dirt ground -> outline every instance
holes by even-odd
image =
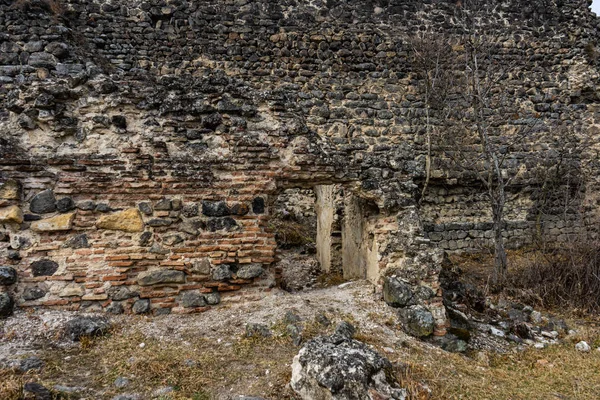
[[[600,399],[600,350],[600,337],[594,328],[578,327],[576,336],[565,339],[563,343],[543,349],[514,350],[502,355],[483,352],[468,355],[450,353],[407,336],[401,330],[394,310],[381,301],[371,285],[365,282],[351,282],[338,286],[294,293],[278,290],[271,296],[255,302],[224,304],[204,314],[151,317],[111,316],[114,327],[107,336],[74,344],[63,337],[63,326],[73,313],[44,311],[30,314],[21,312],[0,323],[0,362],[6,366],[0,370],[0,399],[19,399],[21,384],[36,381],[68,398],[93,399],[112,399],[121,394],[121,399],[235,399],[241,396],[258,396],[268,399],[296,399],[288,384],[291,374],[290,364],[300,348],[294,345],[289,327],[292,313],[301,319],[294,323],[301,328],[303,340],[333,331],[338,321],[347,320],[358,328],[357,338],[372,345],[394,363],[397,377],[414,399]],[[45,366],[24,373],[9,367],[30,356],[40,357]],[[268,326],[272,336],[245,338],[246,325],[256,323]],[[584,338],[595,348],[589,353],[576,352],[573,344]]]

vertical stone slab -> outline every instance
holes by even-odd
[[[361,247],[363,240],[363,212],[359,198],[347,192],[344,199],[344,219],[342,229],[342,255],[343,275],[345,279],[361,279],[366,277],[366,269],[364,263],[364,256]]]
[[[319,185],[314,187],[314,191],[316,196],[315,209],[317,216],[317,224],[316,247],[317,257],[322,271],[327,273],[331,271],[332,231],[332,226],[335,214],[334,193],[335,185]]]

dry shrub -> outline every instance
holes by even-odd
[[[313,243],[314,243],[314,233],[309,225],[302,223],[290,218],[273,218],[269,223],[269,228],[275,235],[276,242],[283,248],[288,248],[307,245]]]
[[[8,369],[0,369],[0,399],[7,400],[17,400],[22,398],[23,378],[16,371]]]
[[[520,290],[520,296],[536,301],[540,306],[548,308],[571,308],[590,313],[600,311],[600,243],[582,241],[578,243],[570,244],[534,252],[521,259],[520,264],[509,273],[509,285]]]

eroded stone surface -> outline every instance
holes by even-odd
[[[58,215],[54,217],[36,221],[32,222],[31,229],[38,232],[45,232],[64,231],[69,230],[72,228],[74,217],[75,219],[75,213],[70,213],[68,214],[64,214]]]
[[[95,226],[100,229],[117,230],[129,232],[143,232],[144,224],[138,209],[131,208],[123,211],[100,217]]]
[[[318,337],[307,342],[293,360],[292,369],[291,387],[303,400],[324,399],[338,400],[389,399],[405,400],[407,394],[405,390],[397,387],[395,382],[389,382],[385,371],[391,369],[391,363],[365,344],[354,339],[349,335],[337,333],[333,335]],[[340,331],[347,332],[347,328]]]
[[[23,214],[21,210],[18,206],[11,206],[0,208],[0,223],[19,224],[23,222]]]
[[[170,270],[164,269],[166,270],[154,270],[145,272],[138,275],[137,281],[140,286],[146,286],[160,284],[181,283],[185,282],[185,275],[182,271]]]

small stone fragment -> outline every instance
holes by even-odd
[[[224,280],[232,278],[232,273],[229,265],[224,264],[222,265],[218,265],[214,267],[212,274],[212,279],[218,281]]]
[[[591,347],[590,346],[587,342],[583,341],[579,341],[575,346],[576,350],[582,352],[586,352],[586,353],[591,351]]]
[[[76,207],[81,210],[86,211],[90,211],[95,209],[96,205],[93,201],[89,200],[85,200],[87,201],[82,201],[77,203]]]
[[[135,314],[144,314],[149,312],[150,310],[150,301],[146,299],[141,299],[143,300],[137,300],[134,304],[132,308],[132,312]]]
[[[204,296],[199,293],[195,291],[187,291],[180,295],[179,301],[183,307],[205,307],[207,303]]]
[[[262,264],[247,264],[240,267],[236,273],[236,277],[243,279],[251,279],[259,277],[264,274],[264,269],[262,268]]]
[[[153,211],[151,204],[148,202],[143,202],[138,204],[138,209],[143,213],[146,215],[150,215],[154,212]]]
[[[13,267],[9,266],[0,266],[0,286],[6,286],[13,285],[17,280],[17,273],[15,269]]]
[[[37,286],[31,286],[33,287],[29,287],[25,288],[22,296],[24,300],[29,301],[33,301],[41,298],[45,296],[47,292],[43,289]]]
[[[72,210],[75,208],[75,204],[71,197],[65,197],[60,199],[56,202],[56,206],[59,212],[64,213]]]
[[[273,336],[271,331],[267,326],[263,324],[253,323],[248,323],[246,326],[246,331],[245,336],[250,338],[251,337],[269,337]]]
[[[43,368],[44,367],[44,363],[39,357],[35,356],[30,356],[20,361],[19,369],[23,372],[25,372],[36,369],[38,370]]]
[[[53,396],[51,392],[47,388],[42,385],[38,383],[33,382],[29,382],[24,385],[23,390],[23,399],[40,400],[53,400]]]
[[[8,317],[13,314],[14,303],[12,299],[8,293],[6,293],[2,292],[1,294],[0,292],[0,318],[4,318]]]
[[[217,292],[214,292],[206,294],[205,293],[204,297],[208,305],[216,305],[220,303],[221,299],[221,297],[219,293]]]
[[[123,388],[129,385],[130,381],[128,378],[124,377],[117,377],[113,383],[115,387],[119,388]]]
[[[128,287],[124,286],[112,286],[107,291],[109,298],[115,301],[121,301],[129,299],[138,296],[138,293],[129,289]]]
[[[83,234],[79,234],[72,237],[65,242],[65,247],[68,247],[74,249],[86,248],[90,247],[87,236],[84,232]]]
[[[146,231],[147,232],[143,232],[140,236],[139,243],[140,246],[144,247],[150,245],[151,245],[152,240],[153,236],[152,232]]]
[[[254,214],[263,214],[265,211],[265,202],[263,198],[262,197],[258,197],[253,199],[252,208]]]
[[[121,314],[124,312],[124,308],[122,304],[118,302],[113,302],[107,307],[106,307],[105,311],[112,314]]]
[[[224,201],[213,202],[211,201],[202,201],[202,213],[207,216],[212,217],[221,217],[230,215],[231,213],[230,209]]]
[[[154,207],[155,210],[162,211],[170,211],[172,208],[171,200],[169,199],[162,199],[156,203]]]

